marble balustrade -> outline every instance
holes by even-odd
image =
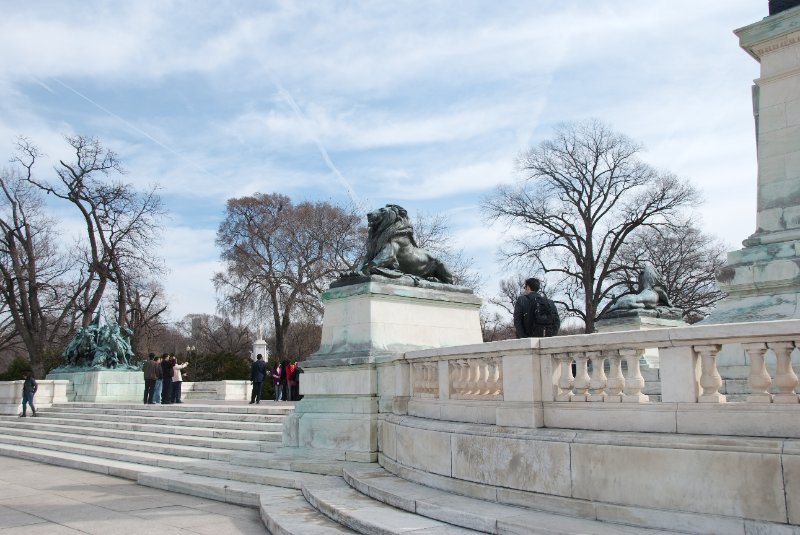
[[[708,419],[715,419],[714,432],[771,436],[782,436],[780,420],[787,415],[800,416],[799,381],[790,356],[800,347],[800,319],[767,322],[683,327],[656,330],[606,333],[539,339],[526,339],[408,352],[400,360],[409,365],[392,367],[393,373],[409,373],[409,381],[389,381],[381,396],[409,399],[408,414],[437,419],[529,427],[559,427],[594,429],[703,433]],[[715,357],[723,344],[740,343],[750,359],[749,390],[742,401],[731,402],[720,391],[722,382]],[[661,365],[659,372],[661,400],[643,394],[645,383],[640,366],[641,357],[648,348],[658,348]],[[393,391],[395,384],[409,384],[409,393]],[[756,429],[743,423],[753,421]]]

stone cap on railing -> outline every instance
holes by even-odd
[[[549,354],[573,351],[597,351],[613,349],[639,349],[677,347],[701,344],[723,344],[757,342],[771,342],[780,339],[791,340],[800,339],[800,320],[776,320],[769,321],[729,324],[699,325],[659,329],[571,335],[546,338],[526,338],[459,346],[411,351],[404,354],[407,360],[446,358],[455,358],[467,354],[476,356],[481,354],[527,352],[533,351],[542,354]]]

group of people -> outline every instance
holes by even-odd
[[[143,366],[145,384],[143,404],[164,404],[181,403],[181,387],[183,379],[183,370],[189,365],[188,361],[178,365],[176,355],[165,353],[160,357],[151,352]]]
[[[261,399],[261,395],[262,387],[268,373],[272,376],[274,388],[274,401],[297,401],[300,399],[299,390],[299,374],[304,373],[302,369],[294,362],[286,360],[276,363],[271,371],[263,359],[263,355],[258,354],[256,359],[251,366],[251,373],[252,391],[250,404],[258,404]]]

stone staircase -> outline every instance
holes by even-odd
[[[143,485],[258,508],[267,530],[273,534],[296,535],[360,533],[373,535],[498,533],[519,534],[645,534],[657,531],[567,516],[458,495],[395,477],[377,464],[329,461],[289,455],[276,451],[280,445],[282,420],[292,407],[287,404],[268,403],[257,406],[216,404],[157,405],[69,403],[41,410],[37,418],[0,417],[0,454],[134,479]]]

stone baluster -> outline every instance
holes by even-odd
[[[607,378],[604,371],[605,357],[601,351],[588,351],[587,355],[592,364],[592,371],[590,383],[590,393],[587,399],[591,402],[604,402],[607,396],[605,391],[607,386]]]
[[[606,391],[607,395],[605,401],[608,402],[621,402],[623,398],[623,391],[625,387],[625,379],[621,369],[622,357],[618,350],[608,350],[605,354],[610,360],[610,369]]]
[[[623,392],[622,401],[628,403],[644,403],[649,402],[649,397],[641,392],[644,387],[645,382],[640,370],[640,359],[644,353],[644,349],[623,349],[618,352],[625,360],[627,364],[627,375]]]
[[[589,387],[590,385],[590,377],[588,373],[588,355],[584,352],[576,352],[571,354],[576,363],[576,374],[574,382],[574,387],[575,393],[571,400],[572,401],[587,401]]]
[[[556,401],[570,401],[573,396],[573,388],[574,380],[572,372],[572,356],[568,353],[560,353],[552,356],[559,363],[560,369],[560,375],[558,383],[558,392],[556,395]]]
[[[775,352],[777,361],[776,372],[774,383],[779,391],[774,397],[773,401],[776,403],[798,403],[798,396],[795,392],[795,388],[798,384],[798,378],[793,369],[791,363],[791,354],[794,348],[794,343],[785,341],[768,343],[769,348]]]
[[[450,395],[453,396],[459,394],[461,379],[461,367],[458,360],[450,360],[448,363],[449,369],[450,385],[449,383]]]
[[[481,391],[482,375],[481,363],[479,359],[471,359],[471,384],[469,385],[469,389],[468,394],[474,396],[479,395]]]
[[[694,350],[700,355],[701,363],[701,372],[700,385],[703,391],[698,400],[699,402],[718,403],[726,403],[726,396],[718,392],[723,383],[716,364],[716,358],[721,346],[716,344],[694,346]]]
[[[747,402],[762,403],[771,403],[773,398],[769,391],[772,381],[770,376],[766,369],[765,362],[765,354],[768,346],[764,343],[746,343],[741,345],[750,358],[750,367],[749,382],[751,390],[751,394],[747,397]]]
[[[494,390],[491,394],[498,396],[503,394],[503,362],[501,358],[493,358],[494,370]]]
[[[459,359],[456,363],[458,370],[459,381],[458,386],[456,392],[459,395],[463,395],[466,391],[469,379],[469,362],[463,359]]]
[[[479,396],[484,396],[488,395],[492,387],[491,383],[492,379],[491,374],[491,363],[489,359],[480,359],[479,363],[481,370],[481,375],[482,379],[479,391]]]

